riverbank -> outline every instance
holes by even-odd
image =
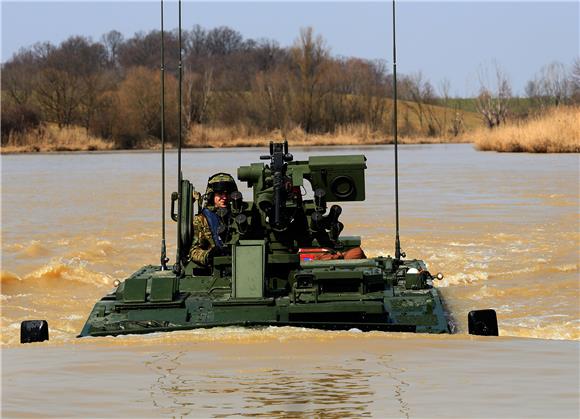
[[[559,107],[551,110],[545,114],[522,121],[511,123],[492,129],[483,128],[470,133],[470,137],[473,141],[477,150],[484,151],[513,152],[548,153],[580,153],[580,107]]]
[[[561,107],[549,111],[542,115],[519,121],[509,123],[493,129],[483,128],[469,130],[460,136],[442,137],[430,137],[418,134],[399,136],[399,144],[432,144],[473,143],[478,151],[548,153],[580,153],[580,107]],[[284,133],[278,130],[267,133],[259,133],[244,125],[224,127],[216,127],[196,125],[183,135],[183,148],[194,148],[264,147],[272,140],[279,141],[287,139],[291,146],[354,146],[388,144],[393,144],[392,135],[370,130],[362,125],[346,125],[331,134],[308,134],[299,128],[295,128]],[[128,144],[121,143],[93,136],[81,127],[69,127],[59,128],[55,125],[45,125],[38,129],[13,138],[0,148],[1,154],[45,152],[130,150],[156,150],[161,148],[160,140],[154,138],[150,138]],[[175,148],[175,141],[166,143],[166,149]]]
[[[368,145],[393,144],[392,136],[377,132],[370,131],[359,126],[350,126],[344,127],[331,134],[308,134],[298,128],[289,131],[284,134],[280,131],[275,131],[265,134],[256,134],[241,126],[223,127],[208,127],[199,125],[194,127],[183,136],[183,148],[222,148],[245,147],[265,147],[271,140],[280,141],[287,139],[291,146],[305,146]],[[0,149],[2,154],[46,152],[81,151],[140,150],[156,150],[162,148],[158,139],[147,139],[139,142],[129,147],[88,134],[85,129],[78,127],[69,127],[59,128],[53,125],[48,125],[40,129],[29,133],[25,136],[18,137]],[[403,136],[399,137],[399,144],[428,144],[451,143],[464,143],[471,142],[466,138],[455,137],[449,138],[417,136]],[[166,149],[176,148],[174,144],[167,142]]]

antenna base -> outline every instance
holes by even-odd
[[[182,268],[181,263],[177,262],[179,263],[174,264],[172,269],[173,273],[175,273],[177,277],[181,277],[181,276],[183,272]]]

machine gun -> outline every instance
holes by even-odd
[[[293,160],[293,155],[288,152],[288,142],[280,143],[275,143],[271,140],[270,145],[270,155],[259,156],[261,160],[270,160],[270,167],[272,179],[273,197],[273,218],[270,224],[277,231],[284,231],[287,227],[287,221],[283,216],[283,209],[287,200],[289,183],[286,177],[287,164]]]
[[[311,156],[308,161],[296,161],[288,151],[288,142],[278,143],[270,142],[270,155],[260,156],[260,160],[269,160],[271,164],[257,163],[240,167],[237,174],[240,181],[245,181],[252,188],[255,207],[259,214],[253,217],[255,223],[260,219],[260,228],[253,231],[262,230],[257,234],[262,237],[270,237],[270,241],[276,242],[289,250],[296,247],[317,245],[339,247],[339,236],[345,226],[338,220],[343,210],[339,205],[332,205],[327,214],[327,203],[349,201],[363,201],[365,197],[365,186],[364,171],[366,167],[366,158],[362,155],[338,156]],[[313,199],[303,199],[303,192],[308,184],[313,192]]]

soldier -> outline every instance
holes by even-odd
[[[234,179],[230,174],[224,173],[218,173],[211,176],[208,180],[206,192],[204,196],[205,204],[201,213],[195,215],[193,223],[194,227],[194,236],[192,246],[189,254],[190,260],[201,266],[206,267],[210,266],[213,256],[223,254],[227,254],[228,250],[227,245],[223,243],[226,239],[227,229],[223,219],[223,214],[219,215],[219,209],[228,209],[230,194],[238,189]]]

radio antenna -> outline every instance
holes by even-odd
[[[167,270],[167,262],[170,260],[167,258],[166,247],[165,211],[165,84],[165,68],[164,45],[164,7],[163,0],[161,0],[161,79],[161,156],[161,168],[162,174],[161,178],[162,212],[162,236],[160,261],[162,270]]]
[[[398,188],[398,133],[397,120],[398,122],[397,113],[397,80],[396,76],[397,72],[396,45],[395,8],[395,0],[392,0],[392,16],[393,38],[393,132],[394,142],[395,164],[395,202],[396,224],[395,253],[395,259],[400,261],[400,258],[407,256],[401,250],[399,234],[399,211]]]
[[[177,236],[177,251],[176,262],[174,265],[174,272],[179,276],[182,270],[181,251],[181,242],[182,228],[181,224],[182,212],[182,202],[183,198],[181,185],[182,181],[181,160],[182,134],[182,2],[179,0],[178,5],[178,46],[179,50],[178,71],[179,78],[178,81],[179,86],[178,95],[178,168],[177,166],[178,174],[178,193]]]

